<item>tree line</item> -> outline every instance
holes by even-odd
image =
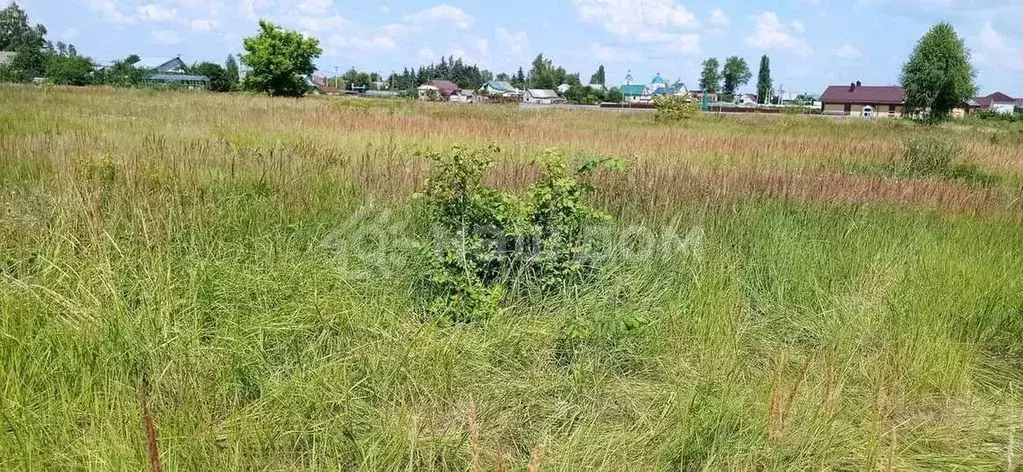
[[[702,69],[698,85],[700,90],[707,93],[719,94],[719,99],[726,102],[733,102],[739,88],[748,84],[752,74],[746,60],[737,56],[732,56],[725,59],[723,69],[716,58],[709,58],[702,62]],[[757,103],[770,103],[773,98],[773,81],[771,76],[769,56],[763,55],[761,59],[757,84]]]
[[[27,14],[15,2],[0,11],[0,51],[14,51],[14,57],[0,69],[0,81],[27,82],[42,76],[57,84],[72,85],[100,84],[130,86],[142,84],[150,71],[137,66],[140,57],[132,55],[99,69],[90,58],[80,55],[74,45],[48,41],[46,27],[40,24],[31,25]],[[322,52],[317,40],[260,19],[258,35],[243,39],[245,53],[239,58],[250,70],[240,81],[238,62],[230,55],[223,65],[205,62],[188,67],[188,72],[207,76],[210,90],[229,91],[241,89],[259,91],[274,96],[302,96],[309,90],[305,79],[316,70],[314,62]],[[964,41],[948,23],[939,23],[930,29],[916,44],[900,75],[907,113],[937,121],[948,117],[953,109],[977,94],[976,73]],[[516,73],[492,73],[454,57],[442,58],[439,63],[403,71],[388,78],[391,88],[411,89],[430,79],[450,80],[464,89],[476,90],[493,78],[509,82],[517,88],[554,89],[566,83],[569,87],[564,96],[574,103],[589,103],[621,97],[617,90],[605,91],[606,74],[602,64],[588,82],[599,87],[583,86],[578,73],[572,73],[540,54],[534,60],[528,74],[520,67]],[[702,91],[720,94],[725,101],[732,100],[739,87],[746,85],[752,77],[748,64],[737,55],[725,59],[723,67],[715,57],[704,60],[698,86]],[[763,104],[774,97],[769,57],[761,57],[757,83],[758,101]],[[379,74],[363,74],[352,70],[345,79],[362,83],[379,80]]]

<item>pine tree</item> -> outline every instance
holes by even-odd
[[[606,84],[606,77],[604,65],[600,65],[597,71],[592,75],[589,84],[598,84],[602,86]]]
[[[225,73],[224,78],[229,86],[230,91],[231,90],[237,89],[240,77],[239,68],[236,60],[233,55],[229,55],[226,60],[224,70],[225,68]]]
[[[770,66],[770,59],[764,54],[761,59],[757,85],[758,103],[771,103],[773,98],[772,93],[773,82],[771,77]]]

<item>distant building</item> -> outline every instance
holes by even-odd
[[[651,91],[651,95],[656,96],[670,96],[689,95],[691,93],[682,81],[656,88]],[[698,98],[699,91],[692,94]],[[714,99],[716,101],[716,94]]]
[[[148,70],[149,74],[144,82],[147,85],[165,85],[176,86],[199,89],[204,89],[208,87],[209,82],[208,78],[202,75],[190,74],[187,73],[188,65],[179,57],[168,59],[143,59],[136,63],[135,67]]]
[[[647,88],[648,93],[652,95],[659,90],[666,87],[665,81],[658,72],[651,80],[650,84]]]
[[[559,85],[556,90],[559,94],[564,94],[569,91],[571,87],[568,83],[564,83],[560,85]]]
[[[523,101],[528,103],[541,104],[552,104],[565,103],[565,100],[558,95],[556,91],[547,89],[529,89],[524,92]]]
[[[310,93],[316,95],[341,95],[341,91],[337,86],[329,84],[325,77],[313,75],[306,78],[305,82],[311,89]]]
[[[417,90],[418,94],[420,100],[451,100],[453,96],[461,94],[461,90],[457,85],[450,81],[444,80],[430,80],[421,85]]]
[[[498,96],[508,98],[516,98],[521,99],[523,92],[512,85],[509,82],[503,81],[492,80],[480,88],[479,92],[485,95],[493,97]]]
[[[833,85],[828,87],[821,96],[823,114],[870,117],[893,117],[902,116],[904,109],[904,92],[901,86],[863,86],[858,82],[847,85]]]
[[[758,97],[756,94],[744,93],[739,95],[735,97],[735,102],[740,105],[754,105],[758,104]]]
[[[978,109],[997,113],[1010,115],[1014,114],[1016,106],[1023,106],[1023,99],[1017,99],[1000,92],[996,92],[983,97],[978,97],[973,100],[976,104]]]
[[[646,86],[634,84],[626,84],[619,86],[619,90],[622,94],[625,102],[630,103],[638,103],[652,100],[652,96],[647,93]]]

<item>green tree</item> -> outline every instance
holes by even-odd
[[[749,68],[745,60],[736,56],[733,56],[726,59],[722,70],[723,84],[723,93],[734,96],[738,88],[748,83],[752,76]]]
[[[103,70],[96,79],[95,81],[106,85],[128,87],[132,87],[140,85],[147,76],[147,71],[141,68],[136,67],[136,64],[140,62],[139,56],[134,54],[127,56],[124,60],[115,61],[113,65]]]
[[[241,62],[251,69],[244,79],[246,88],[261,91],[273,96],[286,96],[297,97],[305,95],[309,89],[304,79],[315,71],[314,61],[322,52],[317,39],[306,37],[295,31],[285,30],[265,20],[260,20],[259,25],[260,30],[257,36],[244,39],[243,44],[246,53],[241,56]]]
[[[699,86],[701,90],[710,93],[715,93],[720,90],[721,74],[719,71],[720,64],[716,58],[707,58],[702,64],[703,68],[699,82]]]
[[[534,60],[528,78],[528,83],[531,88],[542,89],[554,89],[563,83],[578,83],[578,76],[570,77],[564,68],[554,66],[552,60],[540,54]]]
[[[761,59],[758,75],[757,89],[758,97],[758,102],[762,104],[771,102],[773,94],[773,83],[770,70],[770,61],[767,55],[763,55]]]
[[[50,49],[51,47],[45,38],[47,31],[43,25],[30,26],[27,13],[15,3],[11,3],[8,7],[0,10],[0,51],[19,51],[25,48],[42,49]]]
[[[935,121],[945,119],[957,105],[973,97],[977,91],[975,83],[976,72],[971,63],[971,57],[963,39],[959,37],[951,25],[947,23],[940,23],[936,25],[919,40],[907,63],[903,66],[901,81],[905,94],[905,106],[908,113],[929,111],[928,118]]]
[[[94,65],[91,59],[82,56],[67,54],[51,54],[46,57],[45,62],[45,77],[54,83],[61,85],[69,85],[82,86],[91,84],[93,81],[93,73]]]
[[[8,81],[26,82],[45,74],[47,56],[52,53],[52,45],[46,39],[47,29],[42,25],[37,23],[34,27],[30,25],[28,15],[16,3],[12,3],[0,11],[0,51],[15,51],[16,55],[9,64],[0,70],[0,79]]]
[[[600,65],[597,71],[592,75],[589,84],[599,84],[603,86],[606,85],[606,75],[604,66]]]
[[[520,89],[527,87],[526,78],[524,73],[523,68],[520,66],[514,78],[515,82],[511,84]]]
[[[225,79],[230,86],[230,90],[234,90],[238,88],[240,74],[238,64],[234,56],[230,54],[226,59],[224,68],[225,72]]]
[[[608,102],[617,103],[621,103],[624,99],[622,92],[617,88],[612,88],[606,93],[605,100]]]
[[[233,89],[227,75],[226,69],[218,64],[208,62],[204,62],[190,68],[190,72],[194,74],[205,76],[209,81],[208,87],[210,91],[219,92],[228,92]]]

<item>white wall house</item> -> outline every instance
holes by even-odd
[[[543,104],[550,104],[563,103],[566,101],[558,95],[554,90],[544,89],[526,89],[522,100],[528,103]]]

